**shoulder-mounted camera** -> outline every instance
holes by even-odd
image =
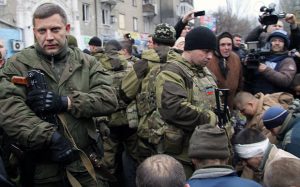
[[[260,12],[263,12],[263,14],[259,16],[259,20],[261,24],[266,25],[272,25],[277,23],[279,18],[280,19],[285,18],[286,14],[287,13],[283,12],[276,14],[275,11],[276,4],[275,3],[271,3],[268,7],[264,6],[263,5],[260,9]]]
[[[265,62],[267,57],[271,55],[271,48],[269,43],[265,43],[267,44],[263,47],[261,48],[256,47],[258,46],[258,41],[255,41],[251,42],[247,42],[248,53],[246,57],[244,65],[245,65],[247,69],[257,69],[260,63],[264,63]]]

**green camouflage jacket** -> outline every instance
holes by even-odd
[[[210,124],[215,125],[217,120],[213,110],[215,106],[215,99],[214,90],[217,86],[215,81],[212,75],[207,68],[197,67],[193,66],[180,55],[178,53],[170,51],[167,64],[162,69],[158,75],[155,84],[157,109],[150,118],[149,123],[149,141],[157,144],[156,148],[158,152],[168,154],[185,163],[191,166],[191,161],[187,155],[187,149],[189,144],[189,140],[194,128],[198,125],[210,123]]]
[[[113,81],[112,86],[117,90],[119,90],[121,82],[121,81],[125,75],[126,76],[128,73],[132,68],[132,66],[129,66],[127,60],[125,60],[124,56],[119,54],[116,50],[115,52],[105,53],[103,55],[99,60],[99,61],[111,76]],[[118,110],[114,113],[109,116],[108,121],[108,125],[109,127],[113,126],[128,125],[128,123],[126,115],[126,110],[127,104],[119,98],[118,97],[119,106]]]
[[[121,86],[120,94],[123,100],[129,102],[136,99],[137,94],[141,91],[142,87],[142,82],[147,76],[151,69],[155,66],[159,66],[161,64],[161,60],[166,62],[166,57],[168,50],[169,52],[170,47],[165,46],[161,46],[156,49],[156,50],[152,49],[146,50],[142,53],[142,57],[140,61],[136,62],[133,66],[133,70],[131,71],[123,78]]]
[[[155,85],[156,91],[157,106],[163,120],[178,127],[192,132],[196,126],[206,123],[210,121],[211,116],[215,117],[213,110],[216,104],[215,99],[214,90],[217,86],[213,76],[206,67],[202,68],[193,66],[182,57],[182,56],[175,52],[170,52],[168,56],[168,62],[159,74]]]
[[[84,149],[88,147],[92,142],[97,140],[98,137],[92,117],[96,116],[107,115],[115,111],[118,106],[114,90],[109,86],[111,83],[111,78],[105,71],[101,64],[97,62],[95,58],[85,54],[76,48],[66,48],[68,57],[59,80],[53,70],[53,64],[43,58],[41,54],[38,54],[34,46],[31,46],[18,53],[9,60],[5,67],[1,70],[0,75],[1,80],[0,87],[1,91],[0,96],[0,105],[2,106],[0,110],[0,124],[9,137],[21,145],[29,150],[38,150],[46,147],[50,144],[51,137],[55,129],[54,125],[40,119],[25,103],[28,90],[22,85],[16,85],[11,82],[12,76],[27,76],[28,71],[34,69],[40,69],[45,75],[48,89],[53,91],[62,96],[68,96],[72,104],[71,109],[67,112],[62,113],[66,120],[68,128],[79,148]],[[59,180],[60,176],[58,171],[60,167],[54,163],[37,164],[35,175],[35,180],[46,181],[52,181]],[[81,172],[85,170],[79,160],[68,166],[69,170],[75,172]]]

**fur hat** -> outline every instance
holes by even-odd
[[[282,125],[289,113],[289,112],[280,106],[273,106],[271,107],[265,111],[262,117],[263,121],[264,124],[267,129],[272,129]]]
[[[277,37],[282,38],[284,40],[284,44],[286,48],[288,48],[290,43],[290,40],[289,40],[287,32],[283,30],[276,30],[272,32],[269,36],[267,40],[269,42],[270,42],[272,38]]]
[[[101,47],[102,46],[102,42],[101,39],[96,36],[95,36],[91,38],[88,44],[90,45],[97,46]]]
[[[188,156],[191,158],[202,159],[225,159],[229,157],[230,156],[230,152],[228,146],[228,139],[226,134],[224,130],[219,128],[220,127],[209,125],[211,124],[203,124],[205,125],[200,125],[196,127],[190,139],[188,152]]]
[[[160,44],[164,44],[169,46],[173,46],[176,40],[176,32],[173,26],[168,25],[170,24],[165,23],[161,23],[156,26],[154,33],[152,37],[154,42]]]
[[[214,33],[209,29],[206,27],[201,26],[197,27],[188,32],[185,39],[185,45],[184,49],[185,51],[189,51],[199,49],[208,49],[215,50],[217,47],[216,37]]]

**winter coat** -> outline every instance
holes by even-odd
[[[77,48],[67,48],[65,61],[61,62],[61,66],[57,66],[55,57],[48,59],[37,51],[36,46],[31,46],[18,53],[9,59],[9,63],[1,70],[0,76],[1,80],[0,87],[1,91],[0,96],[0,103],[1,107],[0,122],[1,126],[10,138],[28,151],[34,150],[35,151],[47,148],[50,144],[52,135],[56,128],[54,124],[44,121],[35,114],[26,104],[26,97],[29,90],[23,85],[12,84],[11,80],[12,76],[21,76],[26,77],[29,70],[36,69],[40,70],[44,73],[48,89],[61,96],[68,96],[71,101],[71,109],[60,114],[64,116],[68,128],[75,142],[80,149],[85,150],[93,144],[99,141],[99,137],[96,131],[95,125],[92,119],[95,116],[106,115],[116,110],[117,106],[117,99],[115,93],[110,86],[111,82],[111,78],[105,71],[101,64],[97,62],[95,58],[83,53]],[[62,180],[61,172],[65,170],[58,164],[46,159],[44,162],[36,164],[34,180],[37,182],[48,182]],[[76,161],[66,167],[68,170],[74,172],[83,172],[85,169],[80,161]]]
[[[208,167],[202,168],[195,171],[192,176],[187,182],[190,186],[191,187],[198,187],[202,186],[209,187],[221,187],[219,186],[226,187],[261,187],[261,185],[251,180],[238,177],[238,176],[234,170],[229,166],[224,166],[220,165],[222,166],[218,166]]]
[[[223,62],[219,62],[219,57],[217,57],[214,53],[213,57],[207,65],[207,68],[216,76],[218,88],[225,88],[229,89],[228,104],[229,107],[232,111],[233,107],[233,99],[235,95],[238,91],[242,89],[242,75],[243,77],[242,70],[242,66],[239,57],[233,52],[231,52],[229,57],[228,57],[224,63],[226,64],[227,74],[226,76],[223,75],[220,68],[219,63]]]

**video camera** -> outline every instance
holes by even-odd
[[[259,16],[259,20],[261,24],[266,25],[272,25],[277,23],[278,19],[280,19],[285,18],[286,14],[285,12],[277,13],[279,14],[274,13],[276,5],[275,3],[271,3],[268,7],[264,6],[263,6],[260,8],[260,12],[263,12],[263,14]]]
[[[258,41],[253,41],[255,42],[247,42],[248,53],[245,60],[245,65],[247,69],[257,69],[260,63],[264,63],[267,57],[271,55],[271,48],[269,43],[265,44],[267,45],[261,48],[258,48]]]

